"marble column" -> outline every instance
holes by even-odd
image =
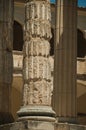
[[[13,24],[13,0],[0,0],[0,123],[6,123],[11,121],[10,107],[11,97],[10,98],[11,90],[10,92],[11,88],[12,80],[12,69],[13,71],[12,67],[13,69],[12,58],[12,50],[13,34],[13,28],[12,30]]]
[[[38,0],[31,0],[33,1],[27,0],[25,6],[25,17],[24,36],[24,44],[23,51],[24,55],[23,62],[23,77],[24,81],[23,90],[23,102],[22,106],[18,112],[19,120],[28,119],[37,120],[51,121],[55,121],[54,115],[55,117],[55,112],[52,110],[51,103],[52,90],[51,83],[51,71],[49,59],[50,45],[49,41],[52,35],[51,34],[51,26],[50,21],[51,23],[51,17],[50,2],[47,0],[42,1]]]
[[[76,111],[76,66],[77,58],[76,60],[77,50],[77,29],[77,0],[57,0],[56,5],[56,15],[55,40],[55,57],[54,74],[54,108],[57,115],[59,121],[64,122],[71,122],[75,121],[76,115],[77,114]]]

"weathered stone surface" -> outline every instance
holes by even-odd
[[[51,79],[51,71],[49,59],[45,57],[39,56],[32,57],[34,56],[32,56],[28,57],[30,58],[26,57],[23,59],[25,63],[24,66],[24,72],[23,70],[24,74],[24,78],[25,80],[29,80],[34,79],[34,80],[39,79],[37,80],[41,79],[40,80],[44,79],[48,81],[52,80]]]
[[[2,0],[0,2],[0,16],[1,14],[0,19],[0,62],[1,60],[0,69],[0,82],[11,83],[12,81],[12,65],[13,67],[12,60],[12,43],[13,39],[12,32],[13,18],[12,14],[13,16],[13,2],[14,1],[10,0],[8,2],[5,0],[4,1]]]
[[[20,122],[15,122],[15,123],[2,126],[0,126],[0,130],[54,130],[54,126],[55,127],[53,122],[37,121],[28,120]]]
[[[12,44],[13,38],[12,34],[13,34],[12,30],[13,20],[13,0],[1,0],[0,3],[0,100],[1,98],[0,103],[0,124],[3,123],[7,123],[9,119],[9,123],[11,121],[10,116],[10,99],[11,101],[10,96],[11,92],[10,92],[12,81],[13,64],[12,57]],[[6,114],[6,118],[5,116]]]
[[[48,99],[51,94],[50,95],[51,91],[51,71],[50,64],[48,56],[49,56],[50,46],[48,40],[49,39],[51,38],[51,34],[50,21],[51,20],[50,15],[50,4],[46,2],[40,1],[33,1],[31,2],[27,2],[26,5],[26,21],[24,31],[25,29],[25,33],[24,37],[25,39],[24,50],[23,48],[24,53],[23,66],[24,67],[23,71],[24,83],[25,83],[24,88],[25,93],[27,92],[29,102],[28,100],[27,102],[31,104],[33,104],[33,103],[50,105],[50,100]],[[25,101],[25,99],[27,96],[25,97],[26,93],[25,95],[24,93],[24,104],[26,102],[27,98]],[[40,85],[42,89],[42,93],[40,90]],[[45,92],[45,96],[42,95],[44,94],[41,94]],[[47,10],[47,11],[45,14],[44,12]],[[50,90],[49,88],[48,86],[50,86]],[[46,103],[43,102],[45,101]],[[41,12],[43,13],[40,13]]]
[[[50,46],[49,42],[46,40],[42,38],[43,39],[38,38],[34,39],[36,38],[32,39],[29,41],[30,40],[26,40],[24,46],[24,50],[26,48],[28,49],[24,52],[24,56],[45,56],[45,57],[49,56]],[[28,50],[29,50],[29,51],[28,52]]]
[[[53,124],[55,123],[49,122],[35,121],[29,120],[28,121],[16,122],[12,124],[5,125],[3,126],[4,125],[0,126],[0,130],[86,130],[86,126],[82,125],[74,124],[62,123],[64,124],[59,123]]]
[[[27,14],[27,19],[30,19],[28,20],[33,19],[37,19],[46,20],[50,20],[51,22],[51,16],[50,3],[49,3],[46,1],[34,1],[36,2],[32,1],[28,3],[27,3],[26,7],[27,5],[26,16]]]
[[[26,31],[28,31],[26,33],[33,36],[37,37],[37,36],[50,38],[51,36],[51,32],[50,34],[51,30],[50,32],[51,29],[50,22],[43,21],[35,20],[34,21],[32,20],[29,21],[29,19],[26,23],[26,29],[27,27]],[[25,38],[27,39],[27,35]]]
[[[51,37],[51,27],[50,23],[51,19],[50,4],[48,2],[44,1],[30,1],[32,2],[27,2],[26,7],[26,17],[25,32],[25,39],[27,39],[33,37],[46,38],[50,39]]]
[[[51,108],[48,109],[51,109],[52,116],[54,116],[55,113],[53,111],[51,107],[51,99],[52,93],[51,75],[51,68],[49,59],[50,47],[49,41],[51,37],[51,23],[50,25],[51,20],[50,3],[47,1],[27,1],[25,7],[25,13],[26,15],[24,29],[24,45],[23,50],[24,54],[23,61],[23,77],[24,81],[23,92],[23,108],[22,106],[19,112],[18,110],[18,115],[20,116],[25,114],[26,115],[30,114],[30,111],[33,111],[34,114],[39,115],[39,113],[43,115],[47,115],[45,114],[46,112],[48,117],[48,111],[46,110],[46,106],[47,106]],[[40,106],[45,106],[45,109],[42,114],[42,107],[39,107]],[[40,108],[36,109],[37,104],[38,105],[38,107]],[[32,104],[32,109],[31,107]],[[34,105],[34,109],[33,108]],[[39,109],[39,112],[38,110]],[[37,111],[37,114],[36,112]]]
[[[34,80],[30,81],[28,82],[30,83],[24,84],[24,96],[23,94],[24,98],[23,102],[24,100],[24,105],[35,104],[41,104],[39,105],[44,104],[42,105],[46,104],[44,105],[50,105],[51,103],[51,97],[50,99],[51,95],[51,91],[50,86],[51,86],[51,82],[50,82],[43,80],[32,81]]]
[[[26,15],[24,29],[24,43],[23,50],[24,54],[23,61],[23,77],[24,81],[23,90],[23,104],[18,112],[17,112],[19,117],[18,119],[19,121],[24,120],[34,120],[28,125],[27,129],[33,130],[31,129],[38,130],[54,130],[55,118],[55,113],[52,109],[51,104],[52,89],[51,78],[51,68],[49,58],[50,50],[50,46],[49,41],[51,37],[51,23],[50,25],[51,18],[50,7],[50,3],[46,1],[27,1],[25,7],[25,13]],[[41,120],[41,124],[40,122]],[[33,125],[32,123],[33,121]],[[53,126],[52,124],[53,122]]]
[[[12,81],[12,74],[13,70],[12,67],[13,69],[12,58],[12,43],[11,39],[12,31],[11,33],[12,29],[9,33],[9,31],[7,33],[6,30],[4,30],[3,26],[4,28],[4,25],[6,26],[5,27],[7,30],[10,30],[6,28],[8,28],[8,24],[3,24],[5,25],[2,24],[0,23],[1,28],[0,31],[0,40],[1,38],[0,43],[0,62],[1,60],[0,65],[0,82],[11,83]]]
[[[20,51],[13,51],[13,65],[14,73],[18,70],[22,71],[23,65],[23,53]],[[19,74],[19,73],[18,72],[18,74]]]
[[[13,15],[13,11],[12,13],[13,9],[13,0],[7,0],[9,1],[5,0],[0,0],[0,22],[4,22],[2,21],[7,22],[11,22],[12,24]],[[8,5],[9,5],[9,6],[8,7]]]
[[[54,75],[54,87],[55,85],[54,92],[54,107],[57,115],[60,122],[68,122],[68,118],[69,120],[70,123],[70,119],[75,117],[76,120],[77,111],[76,113],[76,63],[77,51],[76,53],[77,47],[77,18],[77,1],[75,0],[69,0],[71,1],[65,0],[57,0],[56,7],[56,15],[55,38],[55,63],[54,68],[55,66]],[[56,99],[58,100],[55,100]]]

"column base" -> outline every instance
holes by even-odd
[[[55,122],[57,120],[53,117],[49,117],[43,116],[22,116],[24,117],[19,117],[17,121],[23,121],[27,120],[30,121],[28,120],[38,121],[51,122]]]
[[[24,119],[33,120],[38,120],[41,121],[39,120],[44,121],[55,121],[55,113],[50,106],[40,106],[36,105],[38,106],[30,105],[29,106],[25,106],[21,107],[19,111],[17,113],[19,117],[18,120],[26,120]]]
[[[21,107],[21,108],[17,113],[19,117],[17,121],[19,122],[23,122],[25,126],[28,130],[33,130],[31,129],[38,130],[54,130],[55,128],[55,121],[56,121],[55,117],[55,113],[50,106],[41,106],[35,105],[37,106],[31,105],[27,106],[25,106]]]
[[[55,123],[54,122],[50,122],[46,121],[48,122],[42,121],[28,121],[26,122],[28,130],[55,130]]]

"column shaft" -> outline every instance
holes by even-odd
[[[77,42],[76,36],[77,32],[77,22],[76,18],[77,14],[77,4],[76,0],[57,0],[56,7],[56,21],[55,38],[55,60],[54,77],[54,101],[55,99],[54,105],[55,111],[57,115],[61,121],[71,121],[73,120],[71,119],[76,117],[76,62],[77,46],[76,48]]]
[[[12,80],[12,69],[13,71],[12,67],[13,69],[12,58],[12,46],[13,36],[12,32],[13,33],[12,29],[13,25],[13,0],[0,0],[0,123],[6,123],[11,121],[10,114],[10,104],[11,96],[10,98],[11,90],[10,92]]]
[[[51,98],[52,94],[51,83],[51,70],[50,66],[49,59],[50,46],[49,41],[51,37],[51,23],[50,25],[51,20],[51,16],[50,5],[49,1],[45,0],[46,1],[37,1],[39,0],[33,1],[35,0],[29,1],[29,0],[26,2],[25,9],[25,19],[24,38],[24,45],[23,50],[24,54],[23,63],[23,76],[24,80],[23,93],[23,105],[19,111],[18,112],[20,119],[28,118],[29,119],[38,119],[37,115],[38,117],[39,115],[39,120],[44,120],[44,118],[48,119],[49,120],[56,120],[53,118],[55,114],[51,107]]]

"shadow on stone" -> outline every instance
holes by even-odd
[[[13,116],[11,114],[11,113],[6,112],[8,113],[0,112],[0,125],[5,124],[11,123],[14,122]]]

